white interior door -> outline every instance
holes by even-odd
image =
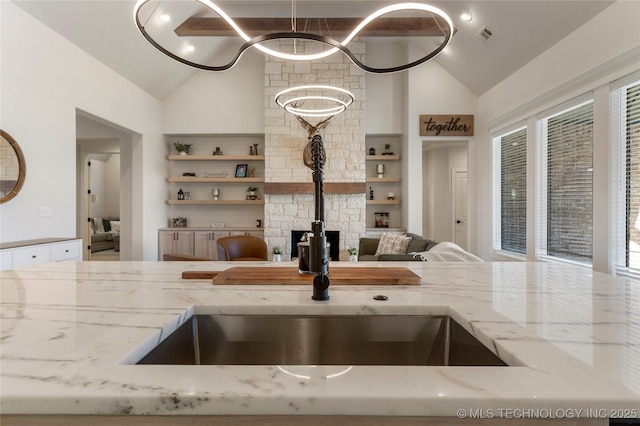
[[[452,172],[452,188],[453,192],[452,196],[453,204],[453,225],[454,229],[453,234],[455,243],[465,250],[467,250],[467,221],[468,209],[467,205],[468,193],[468,174],[466,170],[454,170]]]

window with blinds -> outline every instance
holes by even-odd
[[[526,254],[526,143],[526,127],[494,138],[494,148],[496,155],[494,161],[494,249],[502,250],[519,254]]]
[[[540,162],[543,166],[538,204],[542,210],[539,214],[538,239],[540,254],[553,258],[592,264],[593,206],[593,101],[590,100],[543,118],[539,122],[539,128],[542,139],[542,148]]]
[[[615,267],[618,272],[640,274],[640,80],[636,80],[640,73],[613,84],[611,100],[612,120],[612,194],[613,216],[612,239]]]
[[[630,268],[640,269],[640,83],[628,88],[627,87],[625,108],[626,158],[626,246],[626,266]]]

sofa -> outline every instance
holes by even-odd
[[[386,254],[381,254],[375,255],[380,243],[380,238],[362,237],[359,242],[358,261],[422,261],[421,256],[415,256],[408,253],[426,252],[438,244],[437,242],[412,233],[408,233],[404,236],[410,237],[410,241],[403,253]]]
[[[118,252],[120,248],[120,222],[118,218],[107,218],[95,217],[91,219],[91,253],[113,249]]]

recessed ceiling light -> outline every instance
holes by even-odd
[[[161,13],[159,16],[160,21],[163,22],[169,22],[171,20],[171,16],[169,14],[165,13]]]
[[[465,10],[461,13],[460,18],[460,19],[464,21],[469,22],[473,19],[473,16],[470,11],[466,10]]]
[[[188,43],[185,47],[185,51],[189,53],[193,52],[195,51],[195,47],[193,45],[189,44]]]

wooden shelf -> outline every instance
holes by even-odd
[[[368,177],[366,181],[368,183],[399,183],[400,179],[396,177],[385,177],[381,178],[373,177]]]
[[[225,177],[209,177],[205,178],[201,177],[187,177],[189,176],[181,177],[176,176],[167,178],[167,182],[172,183],[264,183],[264,177],[243,178]]]
[[[366,204],[369,205],[396,205],[400,204],[399,200],[395,199],[397,200],[367,200]]]
[[[264,155],[217,155],[205,154],[203,155],[188,155],[184,156],[180,155],[168,155],[168,160],[179,161],[264,161],[265,158]]]
[[[399,154],[395,154],[391,155],[366,155],[366,160],[369,161],[388,161],[399,160],[400,157]]]
[[[167,204],[172,205],[264,205],[264,199],[254,200],[195,200],[177,200],[173,199],[171,200],[167,200]]]

